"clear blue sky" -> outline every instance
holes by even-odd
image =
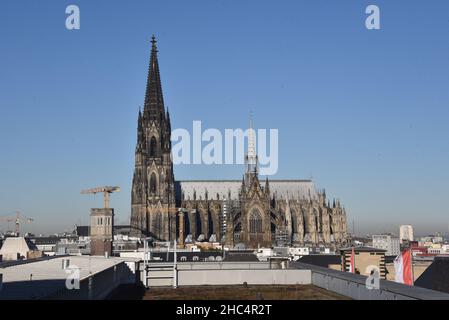
[[[23,231],[53,232],[71,229],[73,225],[88,222],[89,208],[101,206],[103,198],[79,195],[80,189],[102,185],[121,185],[122,193],[112,195],[112,204],[117,210],[117,223],[128,223],[130,211],[130,189],[133,171],[137,113],[143,103],[151,34],[156,34],[160,53],[159,58],[165,101],[171,111],[173,128],[191,128],[193,120],[202,120],[204,127],[223,128],[246,128],[249,110],[254,110],[256,127],[280,129],[280,167],[276,178],[313,178],[319,188],[325,188],[330,197],[339,197],[347,209],[349,220],[355,219],[358,232],[398,231],[398,224],[413,224],[417,233],[446,232],[449,224],[447,203],[449,172],[449,1],[360,1],[260,1],[103,1],[1,1],[0,13],[0,216],[18,210],[36,220]],[[243,172],[242,166],[176,166],[176,179],[239,179]],[[381,31],[368,31],[365,27],[365,7],[374,3],[381,8]],[[65,7],[76,3],[81,9],[81,31],[65,30]],[[3,222],[0,231],[8,228]]]

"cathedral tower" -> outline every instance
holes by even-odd
[[[173,168],[171,153],[171,127],[169,113],[165,111],[157,54],[158,52],[155,38],[153,35],[149,69],[148,74],[143,112],[139,111],[138,119],[137,142],[135,154],[135,165],[132,190],[132,206],[131,219],[132,235],[139,237],[152,237],[158,240],[173,240],[176,234],[175,190]]]
[[[240,239],[250,247],[255,248],[259,246],[271,246],[272,241],[271,230],[270,197],[269,184],[267,179],[264,189],[259,180],[258,163],[258,159],[256,147],[256,138],[255,131],[253,127],[253,120],[251,114],[250,121],[250,125],[248,131],[248,151],[245,159],[246,167],[246,171],[240,191],[240,195],[241,217],[240,221],[241,227],[241,234]]]

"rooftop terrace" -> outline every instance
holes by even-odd
[[[3,277],[3,285],[0,291],[0,299],[35,299],[46,298],[62,290],[66,290],[65,282],[70,272],[62,268],[62,259],[70,259],[70,267],[78,267],[80,276],[80,282],[82,282],[90,277],[94,277],[99,274],[107,270],[124,263],[125,259],[121,258],[113,258],[82,256],[68,256],[42,260],[0,268],[0,273]],[[129,257],[126,261],[130,261]]]

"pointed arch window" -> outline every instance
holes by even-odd
[[[319,220],[318,222],[319,217],[318,210],[314,208],[313,211],[313,215],[315,222],[314,220],[315,224],[315,231],[317,231],[318,232],[320,227]]]
[[[151,175],[150,180],[150,193],[155,194],[157,191],[157,179],[155,174],[154,171]]]
[[[262,233],[262,217],[259,210],[257,209],[253,209],[251,213],[249,222],[250,228],[250,233]]]
[[[303,226],[303,230],[304,234],[310,233],[309,232],[309,227],[307,221],[308,223],[307,217],[307,213],[305,209],[303,208],[301,209],[302,215]]]
[[[157,153],[157,141],[155,137],[153,136],[150,141],[150,157],[156,157]]]
[[[291,212],[292,222],[292,234],[296,233],[298,232],[297,228],[298,230],[297,221],[297,215],[295,210],[291,209],[290,212]]]

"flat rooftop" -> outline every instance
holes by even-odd
[[[313,285],[250,285],[246,286],[240,285],[238,286],[212,286],[184,287],[174,290],[170,288],[152,288],[144,293],[143,300],[262,300],[351,300],[348,298],[337,294],[317,287]],[[113,299],[119,297],[112,297]]]
[[[3,268],[0,268],[0,273],[3,274],[3,286],[0,292],[0,299],[36,299],[43,298],[65,287],[65,283],[66,279],[69,274],[62,268],[62,259],[70,259],[70,266],[75,266],[79,268],[80,274],[80,281],[90,276],[89,275],[97,273],[112,267],[125,261],[134,260],[129,258],[128,259],[112,257],[108,258],[102,257],[80,256],[65,256],[47,260],[27,263]]]

